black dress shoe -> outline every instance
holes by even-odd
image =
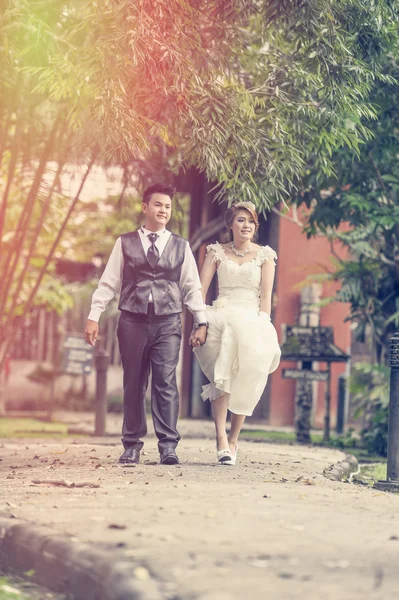
[[[176,454],[175,449],[171,448],[166,448],[160,452],[160,463],[163,464],[168,465],[172,465],[179,464],[179,460]]]
[[[119,463],[126,464],[138,464],[140,460],[140,450],[134,447],[127,447],[122,454],[119,459]]]

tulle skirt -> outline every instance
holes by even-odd
[[[266,313],[259,315],[259,310],[257,306],[245,308],[228,305],[223,308],[223,302],[216,301],[213,306],[207,306],[206,313],[209,325],[206,344],[193,350],[204,374],[211,383],[203,387],[202,399],[214,400],[227,392],[229,396],[229,409],[232,413],[251,416],[265,388],[269,374],[276,370],[279,364],[281,353],[275,329]]]

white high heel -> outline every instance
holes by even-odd
[[[225,449],[227,450],[223,450],[217,451],[217,459],[219,464],[222,465],[229,465],[233,464],[232,461],[232,455],[230,449]]]
[[[228,464],[235,465],[236,463],[238,451],[238,446],[236,446],[236,450],[235,454],[232,454],[231,452],[231,463]]]

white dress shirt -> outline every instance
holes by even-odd
[[[121,238],[118,238],[112,251],[104,271],[92,298],[91,308],[88,319],[98,322],[102,313],[110,302],[121,290],[124,261],[121,243]],[[184,259],[181,270],[179,285],[182,295],[182,300],[192,314],[196,323],[206,322],[205,305],[202,297],[200,280],[194,256],[187,241]],[[170,231],[164,229],[156,232],[159,236],[155,243],[161,256],[171,235]],[[151,232],[143,226],[138,232],[146,256],[151,244],[149,236]],[[150,292],[149,301],[153,300]]]

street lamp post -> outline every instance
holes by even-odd
[[[389,414],[388,425],[387,476],[387,481],[382,480],[375,483],[374,488],[381,490],[395,492],[399,492],[399,332],[396,332],[390,341],[389,365],[391,369],[390,380]]]

